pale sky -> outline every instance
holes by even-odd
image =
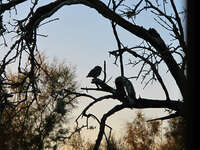
[[[114,79],[119,75],[119,68],[114,65],[114,58],[109,56],[108,51],[117,49],[117,45],[112,32],[110,21],[104,18],[93,9],[80,5],[74,6],[66,6],[61,9],[49,19],[59,18],[59,20],[53,22],[45,25],[40,28],[38,33],[48,35],[47,39],[41,36],[38,40],[38,47],[47,57],[50,62],[56,57],[60,62],[65,61],[66,63],[76,67],[76,79],[81,87],[90,87],[90,79],[87,79],[86,76],[90,69],[97,65],[101,65],[103,68],[103,61],[106,60],[107,64],[107,76],[113,79],[108,83],[113,86]],[[114,133],[121,134],[124,126],[127,122],[131,122],[134,118],[136,110],[127,109],[113,115],[108,121],[108,123],[113,129]],[[144,83],[142,86],[140,81],[131,80],[135,89],[137,98],[140,94],[141,97],[160,99],[164,98],[164,94],[158,83],[147,86],[143,91]],[[182,99],[173,79],[166,73],[166,69],[163,65],[160,70],[166,84],[169,90],[170,96],[173,99]],[[96,106],[90,110],[99,116],[106,112],[120,102],[108,100],[96,105]],[[134,36],[121,28],[119,33],[124,45],[130,47],[135,46],[140,40]],[[145,14],[140,18],[136,18],[136,23],[141,25],[147,29],[153,27],[159,30],[161,27],[157,24],[153,22],[153,18],[151,18]],[[163,109],[148,109],[144,111],[146,116],[150,119],[151,118],[160,117],[166,114]],[[81,111],[90,101],[87,99],[80,99],[79,102],[80,108],[76,110],[75,114],[79,115]],[[129,66],[125,68],[125,73],[128,77],[137,75],[137,72],[131,67]],[[168,37],[167,33],[160,30],[161,37],[168,41],[167,37]],[[184,1],[179,1],[175,1],[180,3],[177,5],[181,8],[183,7]],[[125,64],[129,58],[133,60],[134,58],[126,54],[126,59]],[[24,9],[20,9],[18,13],[23,13]],[[102,96],[100,94],[95,93],[95,96]]]
[[[86,78],[88,71],[97,65],[103,66],[103,61],[107,60],[107,75],[113,79],[109,84],[113,85],[114,80],[119,74],[119,68],[114,65],[114,58],[110,58],[108,52],[109,50],[113,50],[117,48],[116,42],[113,35],[110,21],[104,18],[94,10],[81,5],[75,6],[67,6],[58,11],[52,18],[53,19],[58,17],[60,20],[41,27],[39,31],[43,34],[48,34],[48,38],[41,38],[41,44],[39,44],[42,51],[48,56],[50,60],[54,57],[61,60],[65,60],[66,62],[76,66],[76,70],[77,80],[81,87],[90,87],[90,79]],[[113,115],[108,121],[108,123],[113,129],[115,135],[119,135],[123,133],[123,128],[127,122],[133,121],[136,110],[127,109]],[[131,80],[135,88],[137,96],[149,98],[164,98],[164,93],[160,88],[160,84],[155,84],[147,86],[143,91],[143,85],[141,85],[140,81]],[[161,70],[166,86],[171,87],[169,88],[170,97],[176,99],[181,99],[178,89],[176,89],[174,80],[165,72],[167,71],[164,66]],[[90,110],[98,116],[100,116],[115,106],[118,102],[108,100],[98,104]],[[140,40],[122,29],[120,31],[120,40],[121,38],[126,46],[132,46]],[[155,28],[160,29],[159,24],[154,24],[152,18],[143,16],[143,18],[138,18],[137,21],[146,28],[154,27]],[[166,114],[163,109],[148,109],[144,110],[145,114],[149,119],[152,118],[160,117]],[[79,114],[90,101],[84,98],[85,99],[80,99],[80,107],[75,114]],[[128,77],[137,75],[132,67],[125,68],[125,73]],[[98,130],[88,131],[88,135],[92,134],[94,138]],[[161,32],[161,37],[167,37],[166,32]],[[90,125],[97,125],[93,121]],[[133,60],[133,57],[126,56],[127,59],[132,58]],[[97,97],[102,95],[94,93]],[[85,136],[90,139],[91,136]]]

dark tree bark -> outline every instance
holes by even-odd
[[[198,54],[195,52],[196,46],[196,38],[195,40],[196,26],[195,20],[196,9],[195,5],[196,5],[195,1],[191,1],[187,0],[187,39],[188,49],[191,50],[187,52],[188,57],[187,66],[188,66],[187,73],[188,82],[186,83],[187,87],[187,91],[184,95],[185,99],[184,104],[184,108],[186,123],[187,123],[185,135],[186,148],[187,150],[199,148],[199,144],[196,138],[199,134],[199,118],[197,114],[199,114],[199,110],[198,108],[200,103],[199,102],[199,95],[198,93],[198,97],[195,97],[198,92],[198,90],[195,86],[195,82],[197,82],[196,73],[197,66],[195,65],[197,62],[195,59],[195,54]]]

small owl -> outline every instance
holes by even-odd
[[[96,66],[88,73],[87,77],[98,78],[96,77],[100,76],[102,69],[100,66]]]

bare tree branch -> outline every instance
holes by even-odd
[[[13,0],[11,1],[10,1],[7,3],[0,4],[0,14],[4,13],[6,10],[10,10],[11,8],[16,6],[17,5],[26,1],[28,0]]]
[[[96,141],[95,145],[93,149],[96,150],[98,150],[103,137],[104,132],[107,118],[117,112],[125,108],[124,104],[120,105],[118,105],[111,109],[110,111],[103,115],[102,120],[101,118],[99,133],[97,138]]]
[[[96,9],[98,12],[106,18],[107,18],[115,22],[122,27],[133,34],[145,40],[151,44],[157,51],[162,57],[169,69],[169,70],[174,78],[182,94],[186,92],[186,86],[185,88],[186,78],[183,73],[182,71],[179,67],[175,60],[171,54],[168,48],[165,43],[161,37],[154,38],[148,30],[144,29],[144,28],[133,24],[127,21],[121,17],[117,14],[110,10],[105,4],[98,0],[94,1],[90,0],[88,0],[89,4],[88,6],[89,6]]]
[[[111,133],[111,127],[106,124],[106,120],[115,113],[120,111],[125,108],[133,109],[134,108],[140,109],[151,108],[167,108],[175,111],[175,114],[159,119],[167,119],[170,117],[184,116],[183,105],[183,101],[185,101],[186,85],[187,80],[184,72],[186,68],[187,45],[184,40],[184,31],[178,11],[173,0],[169,0],[174,14],[172,15],[167,14],[166,1],[163,1],[163,8],[159,8],[158,1],[154,2],[146,0],[139,0],[134,7],[125,5],[125,0],[110,0],[107,7],[101,0],[55,0],[44,5],[38,7],[38,0],[32,1],[32,6],[28,15],[23,20],[14,20],[14,24],[8,23],[13,27],[13,31],[9,31],[4,25],[2,17],[3,13],[18,5],[27,1],[25,0],[13,0],[0,5],[0,35],[5,40],[4,35],[11,32],[15,33],[17,39],[11,46],[0,62],[0,96],[1,100],[0,107],[0,112],[5,111],[5,105],[7,106],[11,105],[8,100],[15,94],[21,98],[19,102],[13,102],[12,105],[19,106],[28,100],[30,93],[32,94],[32,98],[26,106],[16,112],[19,113],[25,111],[24,123],[30,107],[34,102],[39,106],[38,96],[39,94],[38,81],[39,75],[38,70],[42,70],[41,63],[37,62],[35,58],[38,52],[37,45],[38,29],[47,18],[50,17],[65,5],[70,5],[81,4],[94,9],[104,17],[110,20],[118,49],[110,52],[109,53],[119,59],[121,75],[116,78],[115,87],[110,86],[106,81],[106,64],[104,61],[104,79],[102,80],[96,77],[92,79],[91,84],[97,85],[97,88],[82,88],[82,90],[91,91],[89,90],[105,92],[107,94],[98,98],[88,94],[63,89],[60,91],[52,90],[52,96],[55,101],[58,97],[60,93],[64,93],[61,98],[65,98],[71,94],[75,96],[68,101],[69,105],[75,98],[84,97],[93,101],[87,105],[82,112],[76,119],[77,126],[74,132],[69,136],[63,136],[59,138],[63,139],[71,137],[74,133],[79,131],[83,128],[88,127],[88,119],[91,118],[95,119],[99,124],[99,132],[94,149],[98,150],[104,134],[107,140],[111,137],[105,134],[105,127],[109,128]],[[136,99],[134,89],[132,83],[125,76],[124,59],[123,55],[126,51],[137,59],[135,60],[130,60],[130,64],[136,65],[140,64],[141,66],[136,78],[142,77],[142,82],[148,80],[145,86],[152,81],[158,81],[164,91],[166,98],[164,99],[156,99],[140,98]],[[153,19],[171,34],[172,41],[178,41],[180,44],[171,44],[167,45],[156,29],[150,27],[147,29],[136,24],[134,19],[132,23],[128,21],[129,19],[134,18],[142,12],[147,10],[157,17]],[[180,90],[183,97],[182,101],[171,99],[167,88],[159,72],[159,66],[161,62],[166,64],[177,85]],[[105,100],[109,100],[112,99],[123,103],[112,108],[99,119],[93,114],[88,112],[89,109],[99,102]],[[117,26],[121,27],[132,34],[144,40],[142,44],[134,46],[131,48],[124,47],[117,30]],[[7,66],[16,61],[18,61],[18,73],[23,76],[17,83],[9,81],[5,72]],[[12,88],[23,87],[21,90],[10,93],[3,89],[6,87]],[[79,121],[80,117],[86,117],[86,124],[79,127]],[[28,56],[26,67],[22,67],[23,60],[22,59],[24,53]],[[175,60],[174,54],[178,54],[181,58],[181,62]],[[126,10],[117,11],[122,7]],[[123,15],[118,15],[119,11]],[[124,19],[123,17],[127,17],[128,20]],[[5,41],[4,46],[8,44]],[[126,84],[120,81],[126,81]],[[13,117],[13,114],[7,114]]]
[[[126,52],[127,52],[131,54],[135,57],[141,58],[140,59],[144,62],[150,65],[152,70],[155,74],[164,91],[166,96],[166,100],[170,100],[169,94],[167,89],[159,73],[158,74],[158,70],[156,68],[155,64],[154,64],[146,58],[138,54],[134,51],[129,49],[130,48],[124,48],[123,51]],[[117,51],[113,51],[110,53],[112,53],[116,55],[116,54],[118,50]],[[141,70],[142,72],[142,67]]]

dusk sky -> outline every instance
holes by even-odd
[[[49,20],[59,18],[59,20],[49,23],[40,27],[37,33],[47,35],[49,36],[47,38],[41,37],[38,38],[38,47],[45,55],[51,63],[55,57],[60,62],[65,62],[76,68],[76,77],[79,87],[87,87],[94,86],[90,84],[91,79],[85,78],[88,73],[94,66],[99,65],[103,67],[104,60],[106,60],[107,66],[107,77],[112,79],[108,84],[114,87],[114,79],[120,75],[119,72],[120,68],[113,64],[115,60],[113,57],[109,57],[108,51],[115,50],[118,48],[113,34],[110,21],[106,19],[96,12],[95,10],[82,5],[77,5],[75,6],[65,6],[53,15]],[[141,80],[132,79],[131,82],[132,82],[136,92],[136,97],[143,97],[148,98],[163,99],[165,96],[163,91],[158,83],[150,84],[143,90],[144,84],[141,84]],[[112,127],[114,132],[119,132],[124,126],[128,122],[132,121],[134,118],[136,110],[127,109],[117,113],[108,120],[108,124]],[[140,25],[147,29],[152,28],[156,28],[162,37],[168,42],[170,42],[168,39],[169,35],[161,29],[160,25],[156,24],[154,20],[148,15],[143,13],[141,16],[136,18],[136,24]],[[164,65],[159,68],[167,87],[169,87],[170,99],[181,99],[180,93],[176,87],[176,82],[172,79],[165,66]],[[131,47],[141,42],[140,39],[120,28],[119,32],[120,38],[125,46]],[[120,103],[113,100],[108,100],[95,105],[96,106],[90,110],[99,116],[106,112],[114,106]],[[160,117],[166,114],[163,109],[149,109],[144,111],[146,116],[150,119],[151,118]],[[125,76],[130,77],[138,75],[137,69],[126,65],[125,72]],[[91,100],[79,98],[79,108],[77,110],[76,115],[78,115]],[[127,64],[129,59],[135,60],[129,55],[125,55],[123,59],[127,59],[123,62]],[[177,0],[179,8],[183,9],[184,1]],[[105,93],[100,93],[90,92],[98,97]]]

